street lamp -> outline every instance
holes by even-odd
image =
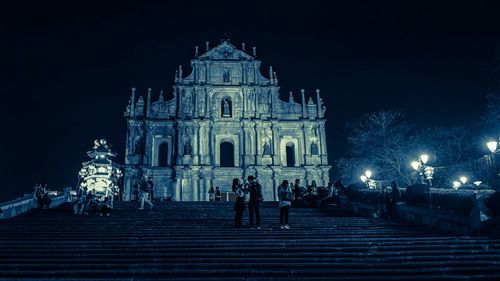
[[[430,166],[426,165],[429,159],[429,155],[427,154],[423,154],[419,157],[418,161],[412,161],[411,163],[411,167],[420,174],[421,178],[421,182],[423,182],[427,181],[430,187],[431,185],[432,187],[432,181],[434,173],[434,168]]]
[[[465,184],[467,181],[467,177],[463,176],[462,175],[459,179],[462,184]]]
[[[458,190],[456,189],[460,188],[461,184],[461,182],[459,181],[453,181],[452,185],[453,189]]]
[[[486,144],[488,148],[491,152],[491,153],[495,153],[499,151],[497,150],[498,144],[498,142],[496,141],[490,141],[486,143]]]
[[[371,179],[372,175],[372,171],[368,170],[366,170],[363,175],[360,176],[361,181],[364,183],[365,183],[368,188],[374,188],[374,180]]]

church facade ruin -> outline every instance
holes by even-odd
[[[251,55],[245,51],[244,43],[240,50],[225,39],[220,44],[210,49],[207,41],[204,54],[199,54],[196,46],[195,58],[191,60],[191,73],[185,76],[182,67],[176,72],[172,98],[166,101],[162,92],[155,98],[150,88],[143,98],[133,87],[130,101],[125,112],[127,123],[124,182],[124,200],[130,200],[134,185],[145,175],[150,176],[154,183],[154,198],[170,198],[176,201],[207,201],[209,188],[219,186],[223,192],[230,192],[233,178],[246,179],[248,175],[255,175],[263,187],[264,201],[277,201],[277,188],[284,179],[291,181],[299,178],[303,186],[315,180],[318,186],[326,186],[329,180],[329,172],[325,128],[325,108],[318,89],[315,94],[315,102],[311,97],[306,103],[304,90],[301,90],[301,99],[296,103],[291,92],[288,101],[280,100],[278,80],[271,66],[267,78],[259,72],[261,62],[257,59],[255,47]]]

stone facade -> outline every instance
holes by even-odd
[[[166,101],[162,92],[157,100],[153,102],[151,88],[147,93],[146,100],[141,96],[136,100],[136,90],[132,88],[132,95],[125,113],[128,125],[125,156],[124,199],[129,201],[135,183],[145,174],[150,175],[154,181],[154,198],[170,198],[176,201],[208,201],[208,191],[211,186],[219,186],[223,192],[230,191],[233,178],[245,178],[249,175],[255,175],[263,187],[264,200],[277,201],[276,190],[282,180],[300,179],[303,186],[315,180],[319,186],[326,185],[329,179],[329,169],[327,153],[324,113],[326,109],[321,99],[319,89],[315,92],[316,103],[310,97],[306,104],[304,90],[301,90],[301,103],[296,103],[291,92],[288,101],[279,99],[278,79],[271,66],[267,79],[259,71],[261,63],[256,57],[255,47],[251,56],[243,49],[238,49],[225,39],[219,45],[210,49],[207,44],[205,53],[199,55],[196,47],[195,58],[191,60],[191,73],[185,77],[181,65],[176,73],[172,99]]]

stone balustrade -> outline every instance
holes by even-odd
[[[30,193],[25,195],[25,196],[14,200],[3,203],[0,203],[0,219],[8,219],[16,216],[26,212],[37,207],[37,203]],[[68,200],[66,195],[58,195],[56,196],[51,196],[52,202],[49,208],[53,208],[59,206]]]

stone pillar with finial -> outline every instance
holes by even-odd
[[[317,112],[318,118],[319,118],[321,110],[321,105],[320,90],[318,89],[316,89],[317,103]]]
[[[256,51],[256,47],[251,48],[253,49],[253,56],[256,57],[257,57]]]
[[[245,42],[241,43],[242,49],[242,51],[245,51],[245,43],[243,43]]]
[[[199,47],[197,46],[195,46],[195,57],[198,57],[198,53]]]
[[[269,68],[269,79],[271,84],[273,84],[273,69],[271,65]]]
[[[302,114],[303,118],[305,118],[306,120],[307,116],[306,104],[305,97],[305,90],[303,89],[299,90],[301,91],[302,110]]]
[[[131,117],[135,116],[135,95],[136,89],[137,88],[133,87],[131,89],[132,92],[131,97]]]
[[[183,76],[182,65],[179,65],[178,76],[179,74],[179,82],[182,82]]]
[[[147,98],[146,111],[146,116],[149,117],[151,113],[151,93],[152,89],[150,88],[148,88]]]
[[[209,41],[207,41],[205,42],[206,50],[205,49],[206,53],[209,49]]]

